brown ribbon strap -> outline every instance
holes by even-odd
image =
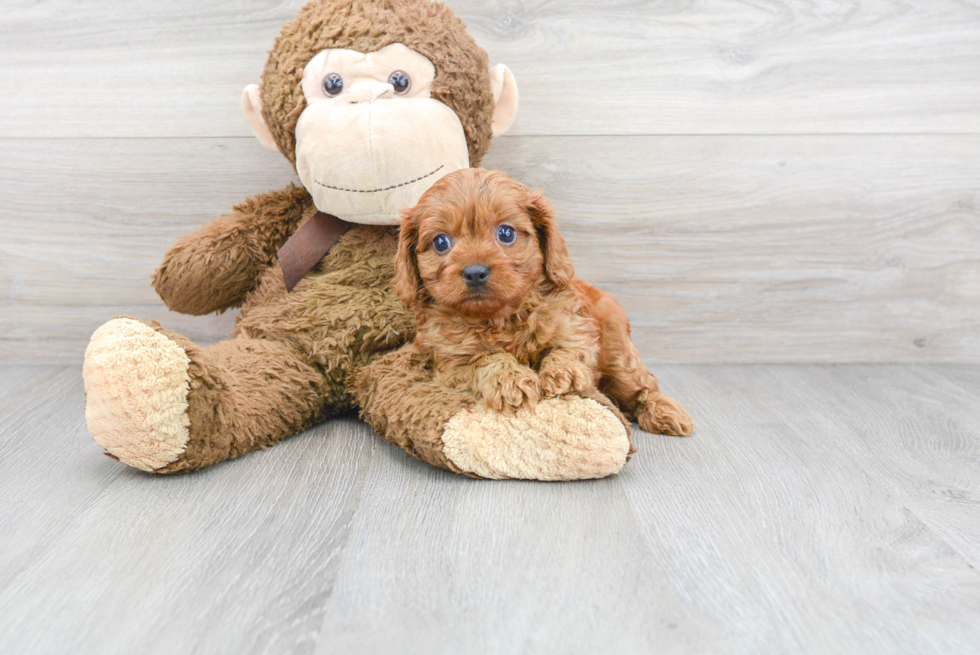
[[[314,216],[300,226],[277,253],[287,290],[291,291],[306,274],[315,267],[320,260],[347,231],[351,228],[352,224],[324,212],[317,212]]]

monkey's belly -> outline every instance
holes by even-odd
[[[314,269],[290,292],[286,292],[280,267],[274,265],[264,273],[258,286],[247,299],[234,331],[254,338],[272,339],[290,344],[309,357],[310,361],[322,367],[332,382],[342,385],[351,370],[367,363],[378,354],[396,348],[414,337],[414,316],[397,298],[391,287],[394,271],[394,258],[397,247],[397,228],[358,226],[348,231]]]

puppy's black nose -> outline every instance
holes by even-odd
[[[490,273],[490,269],[486,265],[480,264],[466,266],[462,272],[462,274],[468,286],[473,287],[481,286],[486,283]]]

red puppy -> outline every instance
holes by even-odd
[[[659,391],[657,379],[648,371],[631,341],[627,315],[610,295],[577,278],[548,200],[501,172],[465,168],[441,179],[422,196],[418,205],[403,212],[394,286],[403,303],[414,309],[418,324],[417,347],[432,359],[438,377],[448,385],[469,390],[497,411],[509,411],[540,399],[598,387],[647,432],[689,436],[694,424],[681,406]]]

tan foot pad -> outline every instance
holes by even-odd
[[[83,372],[86,392],[86,417],[91,434],[99,444],[125,464],[146,471],[156,470],[176,460],[185,449],[189,435],[188,401],[189,381],[188,371],[190,360],[182,348],[144,323],[133,319],[119,318],[106,323],[94,333],[86,352]]]
[[[503,415],[482,407],[463,411],[450,418],[443,435],[444,453],[460,469],[486,478],[501,479],[514,478],[552,481],[601,478],[618,473],[626,461],[630,448],[629,438],[621,421],[610,411],[592,399],[572,397],[547,399],[531,407],[523,408],[514,415]]]

